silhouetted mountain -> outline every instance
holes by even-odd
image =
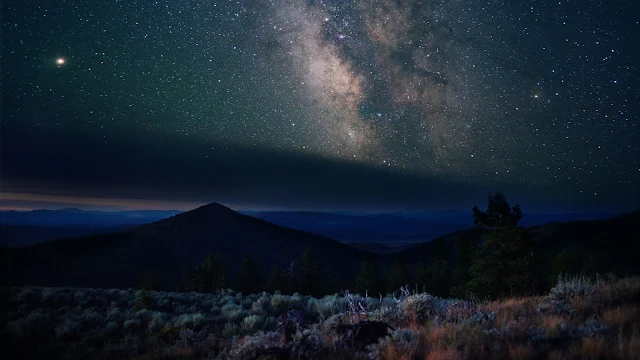
[[[286,269],[291,261],[298,258],[306,246],[310,247],[319,260],[327,276],[348,280],[353,276],[359,265],[360,253],[355,249],[328,238],[278,226],[262,220],[238,213],[221,205],[214,203],[121,233],[92,236],[75,239],[62,239],[18,249],[2,248],[0,259],[4,284],[30,284],[34,285],[126,288],[139,286],[145,274],[151,272],[166,287],[172,289],[181,282],[187,269],[201,262],[207,254],[219,252],[231,273],[232,277],[239,267],[245,252],[259,261],[265,280],[270,267],[276,263],[281,269]]]
[[[527,230],[534,240],[533,251],[535,267],[535,275],[538,279],[538,291],[545,291],[549,286],[548,282],[551,266],[556,256],[563,250],[568,251],[573,262],[573,272],[591,275],[612,272],[620,276],[640,274],[640,263],[637,255],[640,251],[640,210],[608,219],[583,221],[553,222],[542,225],[528,227]],[[449,234],[400,252],[397,254],[410,263],[426,261],[442,250],[451,270],[455,267],[459,256],[457,243],[480,243],[482,239],[481,232],[474,227]]]
[[[74,208],[69,209],[53,210],[44,209],[28,211],[0,211],[0,225],[57,226],[62,226],[64,227],[82,225],[87,226],[114,226],[149,223],[178,214],[181,211],[171,210],[144,210],[122,211],[109,212],[105,211],[87,211]]]
[[[42,226],[20,225],[0,225],[0,246],[15,247],[19,247],[31,245],[62,238],[74,238],[92,235],[112,233],[124,231],[140,225],[95,226],[87,226],[83,225],[71,226]]]

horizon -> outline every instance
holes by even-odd
[[[338,209],[326,208],[315,209],[290,207],[286,208],[251,206],[245,206],[214,201],[204,202],[191,202],[149,199],[125,199],[82,197],[71,197],[29,194],[17,194],[9,195],[0,193],[0,211],[12,211],[25,212],[39,210],[70,210],[77,209],[83,211],[117,212],[126,211],[175,211],[186,212],[213,203],[220,204],[238,212],[304,212],[327,213],[385,214],[396,213],[415,213],[460,212],[471,211],[472,205],[479,205],[482,209],[482,203],[470,205],[466,207],[447,207],[426,209],[381,209],[373,210],[369,209],[347,208]],[[592,214],[596,213],[611,214],[620,214],[636,211],[640,209],[617,209],[611,208],[583,209],[570,208],[558,209],[539,207],[531,211],[526,211],[526,207],[517,202],[510,202],[511,206],[520,205],[524,213],[539,214]]]

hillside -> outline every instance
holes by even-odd
[[[187,269],[201,262],[207,254],[221,253],[231,276],[235,275],[244,255],[248,254],[259,261],[263,279],[272,265],[276,264],[282,269],[286,269],[291,261],[298,258],[305,247],[309,247],[321,262],[326,276],[348,281],[356,272],[361,254],[355,249],[324,237],[282,227],[249,216],[243,215],[221,205],[213,203],[172,217],[116,234],[99,235],[72,239],[62,239],[19,249],[1,248],[2,284],[20,285],[65,286],[123,288],[139,286],[146,273],[150,273],[159,280],[163,288],[173,289],[181,283]]]
[[[546,291],[553,285],[549,283],[549,278],[552,274],[553,264],[559,253],[564,251],[568,254],[566,260],[562,263],[563,271],[574,273],[592,274],[612,272],[620,276],[640,274],[640,265],[636,254],[640,253],[640,210],[608,219],[560,222],[556,222],[525,228],[533,240],[534,275],[536,279],[535,290],[540,293]],[[418,262],[431,261],[435,258],[444,258],[448,264],[449,274],[459,271],[464,273],[469,269],[460,263],[459,245],[468,244],[479,244],[482,240],[481,232],[476,227],[452,233],[395,254],[409,264],[414,264]],[[460,285],[448,275],[446,280],[450,286]]]
[[[479,360],[500,359],[521,360],[536,359],[636,359],[640,350],[639,313],[640,278],[615,279],[608,277],[593,279],[575,277],[564,279],[545,296],[511,298],[490,302],[478,300],[471,301],[438,298],[426,293],[410,293],[406,291],[396,297],[364,297],[357,294],[329,295],[322,298],[264,293],[248,295],[227,291],[211,294],[123,290],[23,287],[3,288],[5,303],[4,325],[0,330],[0,348],[18,358],[115,359],[387,359],[475,359]]]

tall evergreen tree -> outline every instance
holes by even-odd
[[[429,279],[426,266],[425,266],[424,262],[418,261],[415,266],[415,284],[419,291],[429,291],[428,287]]]
[[[216,291],[227,287],[227,277],[225,264],[223,263],[219,251],[213,259],[210,253],[201,264],[188,271],[187,276],[185,290],[203,293],[212,293]]]
[[[381,291],[378,270],[371,253],[365,251],[360,266],[360,272],[356,276],[354,280],[354,291],[363,295],[368,291],[369,294],[376,294]]]
[[[431,294],[443,297],[449,295],[449,292],[451,284],[451,275],[449,269],[449,263],[447,256],[445,244],[441,239],[435,245],[433,253],[429,258],[429,262],[425,269],[426,284],[427,291]]]
[[[249,294],[258,292],[260,290],[262,279],[260,275],[260,268],[258,263],[254,260],[246,253],[242,262],[238,276],[237,286],[237,290],[245,294]]]
[[[408,285],[411,281],[411,274],[409,268],[402,257],[396,256],[394,265],[391,268],[385,275],[385,290],[389,293],[396,291],[402,286]]]
[[[308,246],[302,253],[299,264],[298,279],[298,291],[304,294],[308,294],[316,297],[324,295],[324,289],[323,285],[324,279],[321,267],[311,249]]]
[[[523,216],[519,206],[510,207],[505,197],[500,193],[489,195],[487,211],[480,211],[476,205],[473,209],[475,219],[474,223],[484,231],[483,242],[469,270],[472,279],[467,283],[466,290],[481,296],[489,296],[493,298],[502,296],[523,294],[533,289],[533,278],[531,272],[531,249],[532,241],[525,229],[516,225]]]
[[[449,292],[452,297],[462,298],[466,296],[466,285],[472,277],[469,274],[469,270],[474,259],[477,246],[472,239],[464,238],[458,238],[456,241],[456,250],[458,255],[458,259],[455,265],[452,275],[452,286]]]
[[[284,277],[282,272],[276,264],[269,270],[269,275],[267,281],[267,287],[268,291],[272,292],[279,291],[284,292],[286,285],[286,281],[284,281]]]
[[[433,257],[426,268],[427,288],[428,292],[434,295],[443,297],[448,295],[451,286],[450,279],[449,264],[447,260],[440,257]]]
[[[228,274],[226,268],[226,266],[223,261],[220,252],[217,252],[215,257],[212,262],[211,267],[211,272],[210,276],[211,284],[211,288],[212,292],[219,290],[224,289],[228,287]]]
[[[153,271],[149,270],[150,271],[147,271],[142,280],[140,288],[142,289],[149,290],[158,290],[161,288],[161,284],[159,280],[155,275]]]

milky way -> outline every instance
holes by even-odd
[[[220,148],[237,148],[250,151],[277,151],[294,156],[307,156],[442,180],[503,187],[505,183],[532,188],[561,189],[566,194],[592,198],[634,192],[640,177],[638,59],[639,30],[637,5],[592,1],[488,2],[446,1],[239,1],[235,2],[189,1],[136,1],[101,3],[89,0],[48,4],[32,1],[8,1],[3,9],[3,124],[5,131],[38,132],[52,138],[73,133],[108,148],[113,140],[184,139],[200,147],[190,157],[212,159]]]

